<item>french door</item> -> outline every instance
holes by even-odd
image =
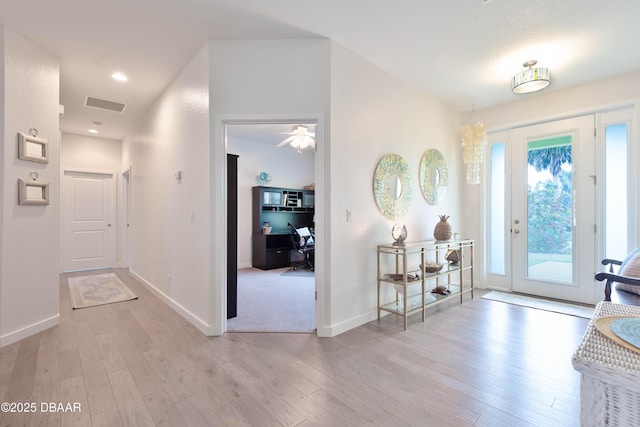
[[[512,244],[513,291],[583,303],[594,303],[595,289],[593,278],[596,255],[595,250],[595,154],[594,117],[590,115],[515,129],[512,133],[513,182],[510,232]]]

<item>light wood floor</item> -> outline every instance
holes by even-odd
[[[115,272],[139,296],[139,300],[71,311],[65,277],[61,279],[61,325],[0,350],[0,394],[5,402],[36,402],[39,411],[34,414],[0,414],[0,425],[175,426],[473,426],[579,426],[579,376],[571,365],[571,356],[588,324],[588,320],[478,298],[432,310],[423,324],[416,315],[405,332],[399,318],[388,316],[331,339],[320,339],[310,334],[270,334],[228,333],[223,336],[207,338],[129,277],[124,269]],[[41,402],[80,403],[82,413],[40,413]]]

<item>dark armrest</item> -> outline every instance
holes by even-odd
[[[616,282],[633,285],[640,286],[640,278],[632,278],[618,275],[610,273],[601,272],[596,274],[595,277],[596,280],[601,281],[606,280],[605,291],[605,301],[611,301],[611,282]]]
[[[614,265],[621,265],[623,261],[611,259],[603,259],[602,262],[603,265],[613,264]]]

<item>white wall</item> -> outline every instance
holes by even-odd
[[[86,171],[92,171],[121,173],[122,164],[121,166],[122,141],[67,133],[66,133],[62,133],[61,139],[60,158],[60,164],[61,170],[68,169],[72,169]]]
[[[143,118],[134,132],[123,141],[123,170],[131,166],[130,271],[203,332],[209,334],[209,266],[210,262],[209,239],[210,232],[209,197],[210,176],[209,163],[209,50],[205,47],[197,53]],[[182,180],[173,179],[176,170],[182,171]]]
[[[371,63],[333,42],[331,56],[330,203],[331,208],[330,271],[330,292],[331,310],[325,314],[332,336],[376,318],[376,244],[392,242],[391,229],[394,223],[405,224],[408,230],[408,241],[433,239],[433,230],[440,214],[450,215],[453,229],[471,238],[462,225],[462,209],[459,195],[461,155],[456,133],[460,118],[457,113],[429,95],[393,77]],[[390,153],[396,153],[404,157],[411,169],[413,186],[413,201],[406,217],[395,221],[386,220],[379,211],[373,196],[373,176],[377,165],[383,156]],[[449,170],[449,187],[443,202],[437,206],[428,205],[421,194],[418,181],[419,162],[424,152],[433,148],[440,150],[446,159]],[[353,222],[346,222],[346,209],[353,211]]]
[[[256,178],[264,170],[272,176],[272,181],[267,186],[302,189],[306,185],[314,183],[314,150],[309,148],[300,153],[288,146],[278,148],[258,141],[245,140],[237,138],[229,138],[227,149],[229,153],[239,154],[238,165],[238,268],[247,268],[252,266],[251,251],[252,219],[252,187],[266,184],[259,184]]]
[[[564,118],[575,115],[588,114],[640,103],[640,73],[634,73],[616,78],[557,92],[547,93],[542,92],[529,96],[523,96],[522,101],[475,111],[473,115],[475,120],[483,120],[489,130],[505,130],[519,126]],[[480,213],[483,195],[482,186],[464,185],[462,195],[465,201],[479,209],[466,211],[463,222],[470,235],[482,236],[484,227],[484,216]],[[631,171],[636,193],[632,200],[635,206],[635,216],[636,244],[640,244],[640,226],[638,216],[638,200],[640,200],[640,175],[633,167]],[[640,122],[640,112],[636,106],[635,115],[635,132],[632,143],[635,160],[632,164],[636,164],[640,150],[640,142],[637,130]],[[484,248],[478,247],[478,277],[484,277]]]
[[[1,231],[2,235],[0,250],[0,346],[6,345],[57,324],[59,315],[58,239],[59,141],[59,62],[55,57],[11,30],[0,29],[2,34],[1,55],[3,72],[2,85],[4,89],[0,103],[4,112],[2,121],[3,147]],[[37,128],[39,137],[48,139],[49,148],[49,164],[43,164],[17,159],[17,132],[27,133],[30,128]],[[46,206],[18,206],[18,178],[28,179],[31,171],[38,172],[40,181],[49,181],[50,204]]]

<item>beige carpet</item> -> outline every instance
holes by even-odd
[[[482,296],[482,298],[532,308],[559,313],[590,319],[593,315],[594,311],[594,307],[557,301],[511,293],[500,292],[496,291],[492,291]]]
[[[137,297],[124,283],[123,284],[113,272],[103,274],[69,277],[68,281],[71,303],[74,309],[82,308],[136,299]]]
[[[315,278],[295,275],[281,275],[289,268],[269,270],[265,271],[253,268],[238,269],[238,288],[237,317],[227,320],[227,332],[278,332],[311,333],[315,332]]]

